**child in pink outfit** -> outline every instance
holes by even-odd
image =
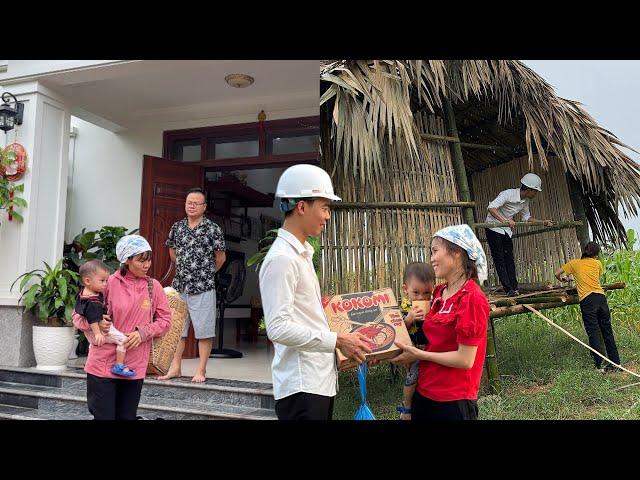
[[[109,274],[108,269],[104,263],[96,259],[87,262],[80,267],[79,274],[81,281],[84,286],[78,297],[75,307],[75,313],[85,318],[91,328],[91,335],[86,336],[93,345],[99,346],[105,343],[116,344],[116,361],[111,370],[113,374],[125,377],[133,377],[136,373],[125,364],[126,349],[124,345],[128,337],[112,326],[106,335],[102,333],[99,327],[99,322],[103,319],[103,315],[108,313],[104,301],[103,293],[106,287]]]

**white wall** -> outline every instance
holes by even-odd
[[[77,130],[77,136],[71,139],[69,154],[70,159],[67,200],[67,219],[65,227],[65,239],[67,243],[84,228],[94,230],[106,225],[124,226],[130,229],[139,227],[141,197],[142,161],[144,154],[160,156],[162,148],[162,132],[142,130],[134,132],[127,131],[116,134],[72,116],[71,125]]]

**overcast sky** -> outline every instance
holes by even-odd
[[[584,60],[575,61],[553,60],[525,60],[524,63],[535,71],[556,89],[556,93],[561,97],[578,101],[600,125],[613,133],[624,143],[640,150],[640,61]],[[636,217],[627,219],[621,214],[622,223],[628,228],[633,228],[640,234],[640,218]],[[640,163],[640,154],[624,149],[631,158]]]

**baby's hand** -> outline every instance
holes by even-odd
[[[413,319],[416,321],[423,321],[425,312],[423,311],[421,307],[412,307],[410,313],[413,313]]]
[[[412,307],[407,314],[404,319],[405,325],[408,328],[412,326],[415,320],[415,315]]]
[[[105,336],[101,333],[99,333],[94,335],[94,342],[96,346],[100,346],[104,344],[106,339],[105,340]]]

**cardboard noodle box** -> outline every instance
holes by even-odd
[[[402,350],[393,343],[397,341],[405,344],[412,344],[393,292],[390,288],[378,290],[323,297],[322,302],[331,331],[342,333],[359,332],[368,338],[372,353],[366,355],[367,360],[375,359],[380,360],[390,359],[400,354]],[[336,349],[339,370],[351,369],[357,366],[357,361],[345,358],[340,349]]]

